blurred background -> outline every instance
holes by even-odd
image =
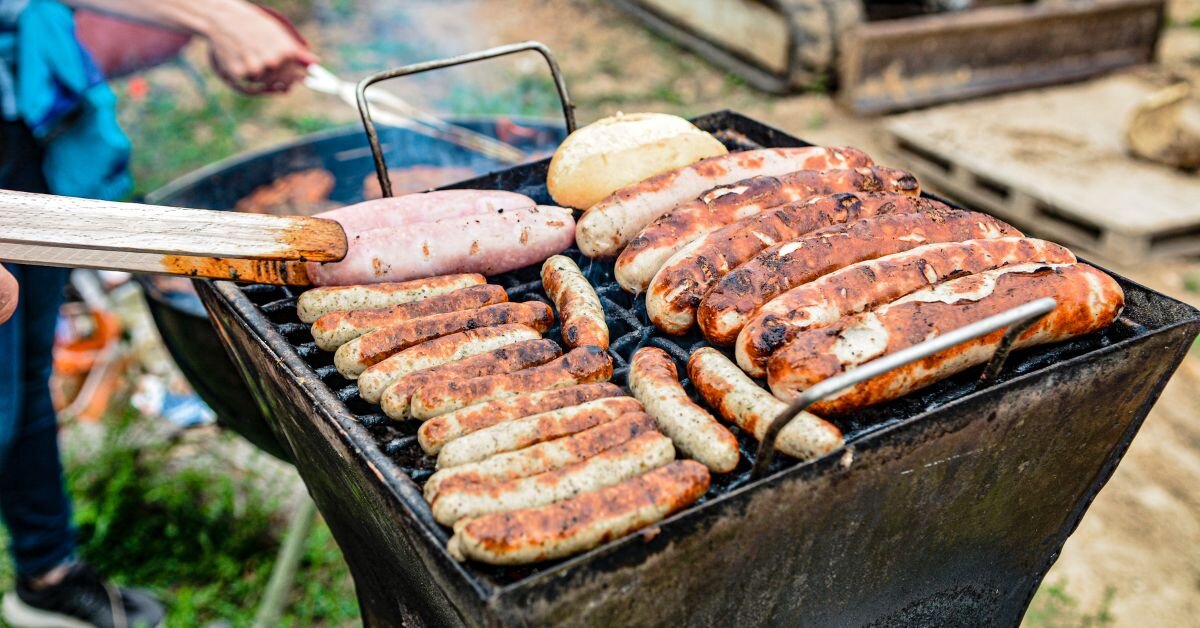
[[[691,116],[722,109],[737,110],[818,144],[856,145],[887,164],[914,169],[931,190],[992,212],[1035,235],[1055,238],[1097,262],[1189,303],[1200,305],[1200,59],[1200,0],[819,2],[783,1],[769,11],[756,2],[468,0],[272,0],[266,3],[293,21],[331,71],[352,81],[385,68],[534,38],[548,44],[561,64],[581,125],[617,111],[660,111]],[[85,558],[110,576],[154,588],[170,603],[170,625],[249,625],[262,599],[288,524],[307,508],[303,485],[292,468],[215,424],[216,412],[198,397],[163,346],[143,294],[197,318],[204,314],[186,279],[138,282],[118,273],[77,273],[60,323],[55,385]],[[378,194],[355,110],[334,96],[299,87],[283,97],[250,98],[226,89],[209,69],[203,43],[166,40],[183,48],[158,67],[116,80],[123,124],[134,144],[135,197],[183,198],[200,183],[241,211],[311,213]],[[1200,350],[1195,347],[1043,584],[1025,620],[1029,626],[1190,625],[1200,614]],[[396,80],[383,87],[416,107],[455,119],[526,149],[525,159],[543,158],[553,148],[561,115],[551,76],[536,55],[523,56]],[[301,538],[299,565],[282,605],[281,625],[356,625],[358,621],[352,582],[327,528],[319,522]],[[353,173],[275,159],[274,180],[224,183],[200,175],[160,191],[187,172],[229,170],[221,159],[314,138],[337,138],[337,150],[363,162]],[[419,147],[391,146],[397,189],[422,190],[503,166],[498,160],[424,154]],[[98,45],[121,34],[103,23],[92,31]],[[979,19],[985,9],[1004,19]]]

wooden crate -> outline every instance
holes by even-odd
[[[994,214],[1031,233],[1123,263],[1136,263],[1145,259],[1200,255],[1200,177],[1127,156],[1123,142],[1124,127],[1134,106],[1155,88],[1148,82],[1128,74],[1082,84],[915,112],[893,117],[886,124],[888,144],[896,165],[912,169],[927,187]]]

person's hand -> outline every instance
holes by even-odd
[[[15,310],[18,300],[18,285],[14,277],[0,264],[0,323],[7,321]]]
[[[262,86],[253,90],[279,93],[286,92],[292,85],[305,77],[307,65],[317,62],[317,57],[308,49],[307,45],[282,18],[277,17],[254,5],[238,2],[236,7],[223,13],[209,32],[205,33],[211,44],[213,61],[220,75],[235,89],[247,91],[246,85]]]

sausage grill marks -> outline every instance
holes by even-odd
[[[507,295],[502,287],[493,285],[480,285],[464,288],[448,293],[385,308],[335,312],[323,315],[313,324],[312,334],[319,348],[328,351],[333,351],[346,342],[379,328],[395,325],[426,316],[474,309],[508,301]]]

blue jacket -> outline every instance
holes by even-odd
[[[119,199],[128,195],[132,182],[129,172],[130,143],[117,123],[115,97],[98,68],[76,38],[73,15],[67,7],[51,0],[0,0],[0,64],[4,65],[0,78],[0,111],[7,119],[22,119],[44,146],[43,170],[50,189],[54,194],[103,199]],[[6,84],[11,91],[4,93]]]

